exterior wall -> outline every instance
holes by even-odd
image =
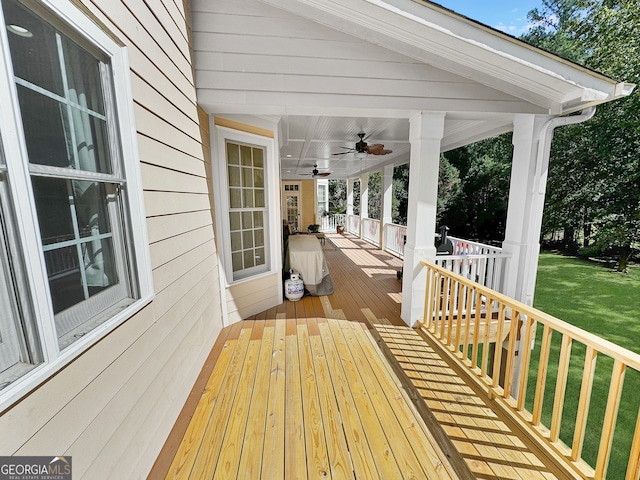
[[[73,479],[144,478],[150,470],[223,324],[216,250],[212,221],[208,122],[199,121],[189,47],[189,37],[182,2],[130,0],[81,0],[85,10],[115,38],[128,47],[133,95],[154,281],[155,300],[137,315],[126,322],[0,416],[0,455],[69,455],[73,457]]]

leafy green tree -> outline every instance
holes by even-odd
[[[617,255],[619,271],[625,270],[630,256],[636,247],[640,233],[640,97],[635,93],[629,97],[600,106],[594,119],[583,126],[569,127],[556,135],[550,168],[548,211],[545,217],[545,230],[561,227],[571,234],[581,228],[587,244],[592,242],[589,253],[611,252]],[[544,0],[542,8],[531,12],[532,20],[555,19],[530,34],[524,39],[563,55],[580,61],[589,67],[621,81],[636,83],[640,80],[640,6],[637,1],[622,0]]]

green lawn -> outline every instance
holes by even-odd
[[[621,274],[593,262],[571,257],[543,252],[540,257],[534,307],[640,354],[640,267],[634,265],[628,274]],[[640,375],[637,371],[627,370],[622,399],[607,478],[612,479],[624,479],[628,454],[639,409]],[[600,429],[603,420],[607,397],[609,380],[613,363],[610,358],[598,357],[583,457],[594,466],[600,439]],[[570,372],[561,430],[561,439],[570,446],[572,441],[585,349],[583,345],[574,343],[570,363]],[[549,425],[553,406],[555,382],[559,352],[560,336],[555,334],[548,374],[543,416],[543,423]],[[527,397],[527,407],[531,410],[533,402],[533,389],[536,379],[539,341],[537,341],[534,353]]]

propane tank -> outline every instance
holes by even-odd
[[[285,295],[288,300],[293,301],[297,301],[303,297],[304,293],[304,283],[300,278],[299,273],[291,270],[289,279],[285,280]]]

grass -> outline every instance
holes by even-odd
[[[595,262],[549,253],[542,253],[540,257],[534,306],[558,318],[640,354],[640,294],[640,266],[632,266],[628,274],[618,273]],[[620,480],[624,477],[639,407],[640,373],[627,369],[607,478]],[[583,458],[593,466],[596,460],[613,362],[610,358],[598,356],[596,371],[583,450]],[[571,447],[586,348],[582,344],[574,343],[571,354],[569,377],[562,420],[561,439]],[[543,424],[550,425],[554,397],[555,379],[561,339],[559,333],[553,336],[543,413]],[[533,395],[537,374],[537,360],[539,356],[539,338],[543,328],[538,328],[528,384],[527,409],[532,410]]]

